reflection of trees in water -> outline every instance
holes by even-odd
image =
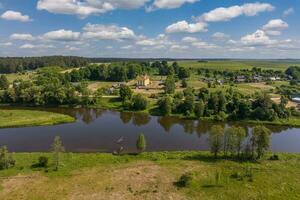
[[[102,116],[103,112],[103,110],[101,109],[94,109],[96,119]]]
[[[171,129],[173,125],[179,123],[180,119],[179,118],[171,117],[158,117],[157,121],[166,132],[170,132]]]
[[[126,124],[130,122],[132,118],[133,114],[132,112],[120,112],[120,118],[123,123]]]
[[[92,116],[94,115],[95,117],[93,110],[91,109],[86,109],[85,112],[82,113],[82,121],[86,123],[87,124],[89,124],[95,120],[96,119]]]
[[[199,137],[202,135],[207,134],[213,124],[211,123],[210,123],[203,121],[198,121],[197,125],[195,129],[196,129],[196,132]]]
[[[283,126],[265,126],[268,128],[272,131],[273,134],[282,133],[280,132],[285,131],[289,129],[289,127]]]
[[[148,114],[142,114],[134,113],[132,117],[132,121],[134,125],[139,126],[146,125],[150,122],[151,118]]]
[[[181,126],[182,124],[185,133],[193,134],[195,129],[195,124],[194,122],[196,121],[192,120],[181,120],[180,123]]]

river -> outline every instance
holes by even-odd
[[[208,136],[208,131],[212,125],[217,124],[214,122],[203,122],[195,120],[187,120],[174,117],[157,117],[134,113],[118,112],[99,109],[88,109],[50,108],[45,110],[71,115],[77,119],[75,123],[57,125],[53,126],[34,127],[12,128],[0,129],[0,145],[6,145],[10,151],[17,152],[43,152],[50,151],[53,140],[55,136],[60,136],[67,152],[112,152],[120,147],[116,141],[123,137],[122,145],[125,147],[125,152],[135,152],[135,147],[136,139],[140,133],[144,133],[147,141],[147,151],[170,151],[193,150],[208,150],[209,148],[207,140]],[[272,132],[271,150],[275,152],[300,152],[300,129],[280,126],[267,126]],[[247,129],[250,134],[252,125],[239,124]],[[219,123],[225,127],[233,125],[231,124]]]

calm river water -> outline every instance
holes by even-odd
[[[119,148],[116,141],[123,137],[123,145],[126,152],[134,152],[136,139],[139,133],[144,133],[147,140],[147,151],[162,151],[167,150],[171,151],[180,150],[208,150],[207,133],[211,126],[215,124],[211,122],[199,122],[195,120],[185,120],[172,117],[153,117],[141,114],[125,113],[96,109],[68,109],[60,108],[58,109],[46,109],[48,110],[66,114],[73,116],[77,119],[75,123],[56,125],[57,126],[36,127],[16,128],[0,129],[0,145],[7,145],[10,151],[17,152],[40,152],[49,151],[53,140],[55,136],[60,136],[67,151],[78,152],[111,152]],[[275,152],[300,152],[300,129],[277,126],[267,126],[273,132],[272,137],[272,150]],[[246,128],[251,132],[251,126],[240,124]],[[229,126],[233,124],[222,124],[225,126]]]

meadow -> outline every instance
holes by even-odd
[[[300,199],[300,154],[279,154],[279,160],[268,160],[270,154],[266,155],[264,159],[256,162],[245,162],[226,159],[213,159],[210,153],[206,152],[154,152],[135,155],[114,156],[110,154],[85,154],[65,153],[61,154],[61,163],[58,171],[54,171],[52,165],[52,153],[17,153],[12,155],[16,160],[16,166],[7,170],[0,171],[0,199],[42,199],[158,199],[257,199]],[[45,168],[35,168],[34,166],[41,155],[49,158],[49,166]]]
[[[42,126],[59,124],[64,123],[74,122],[76,120],[75,119],[69,116],[61,114],[41,111],[23,110],[18,109],[16,110],[11,110],[1,109],[0,107],[0,128],[16,127],[37,126]]]
[[[265,70],[276,70],[283,71],[287,69],[290,66],[300,65],[300,61],[296,60],[289,61],[287,60],[213,60],[205,61],[201,62],[192,60],[193,61],[178,61],[178,64],[181,66],[193,68],[200,68],[207,69],[220,70],[225,71],[223,70],[235,71],[243,69],[247,69],[250,70],[254,67],[261,68]]]

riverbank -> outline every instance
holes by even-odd
[[[58,171],[54,171],[52,165],[52,153],[17,153],[12,155],[16,161],[16,166],[7,170],[0,170],[0,199],[126,199],[300,199],[300,154],[279,154],[279,160],[274,161],[268,160],[270,155],[266,155],[264,159],[258,162],[240,162],[232,160],[220,159],[214,160],[209,152],[195,152],[167,152],[145,153],[138,155],[132,155],[114,156],[110,154],[85,154],[65,153],[61,155],[61,164]],[[32,168],[40,156],[45,156],[50,159],[48,168]],[[179,177],[183,177],[179,183]]]
[[[75,121],[76,120],[72,117],[67,115],[50,112],[41,111],[27,110],[20,109],[14,110],[10,110],[0,109],[0,128],[22,127],[35,126],[41,126],[54,125],[64,123],[70,123]]]

